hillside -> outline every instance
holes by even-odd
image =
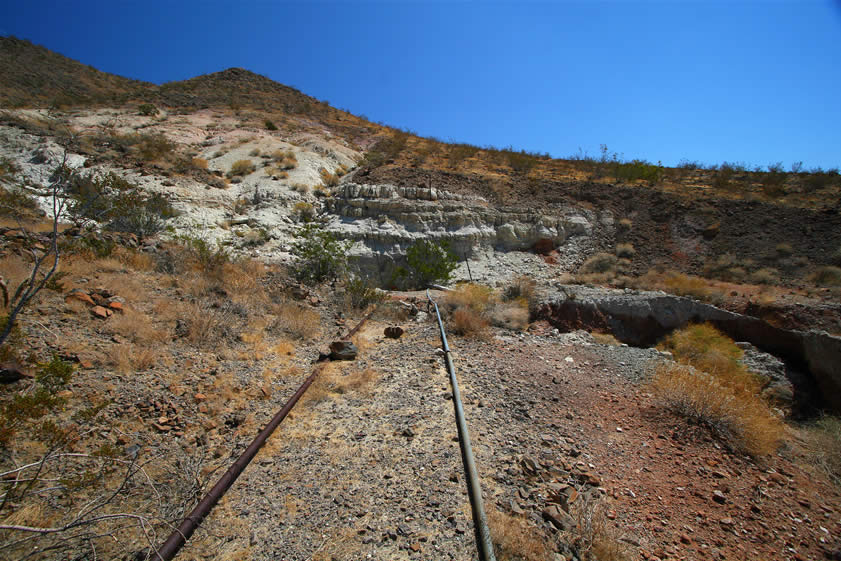
[[[312,371],[319,373],[314,384],[177,558],[214,560],[475,559],[476,553],[443,350],[425,287],[430,284],[443,313],[499,561],[601,561],[687,559],[837,559],[841,553],[841,336],[841,179],[836,170],[748,170],[736,165],[664,167],[604,153],[568,159],[437,141],[367,121],[248,70],[235,68],[159,86],[108,75],[22,40],[0,37],[0,60],[8,73],[0,83],[0,277],[3,288],[2,331],[37,263],[44,286],[20,311],[0,353],[0,557],[11,559],[147,559]],[[349,361],[326,350],[347,336],[359,352]],[[371,311],[371,317],[353,337],[344,335]],[[56,274],[43,277],[58,254]]]

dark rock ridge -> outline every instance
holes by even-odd
[[[779,356],[810,373],[817,390],[818,403],[812,403],[813,407],[826,407],[841,413],[841,338],[821,331],[806,331],[782,329],[757,318],[731,312],[687,298],[656,292],[605,289],[579,286],[565,286],[560,288],[560,293],[545,299],[538,307],[537,316],[564,331],[584,328],[606,330],[621,341],[634,346],[649,346],[673,330],[691,323],[709,322],[737,341],[747,341],[763,351]],[[808,393],[808,389],[801,386],[794,391]]]

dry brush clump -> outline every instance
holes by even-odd
[[[829,415],[824,415],[804,429],[806,458],[808,462],[816,467],[832,481],[837,485],[841,487],[841,418]]]
[[[687,327],[668,336],[660,348],[671,351],[680,364],[667,364],[659,367],[651,383],[655,393],[667,408],[699,425],[705,426],[736,449],[755,456],[773,454],[779,446],[784,430],[784,424],[760,396],[762,381],[739,362],[742,352],[730,339],[706,323]]]
[[[487,519],[489,531],[493,542],[496,558],[500,561],[543,561],[550,557],[551,551],[546,539],[539,530],[522,517],[517,517],[506,514],[490,506],[487,510]]]
[[[462,284],[456,290],[448,292],[444,300],[444,311],[448,316],[448,326],[455,334],[471,337],[484,337],[491,324],[513,330],[521,330],[529,325],[529,307],[534,295],[534,284],[526,278],[519,278],[501,295],[495,292],[491,288],[474,283]]]

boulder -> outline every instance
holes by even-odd
[[[359,352],[357,348],[351,341],[336,341],[330,344],[330,353],[329,358],[332,360],[354,360]]]
[[[404,332],[402,328],[398,326],[390,326],[385,328],[384,334],[387,338],[396,339],[400,338]]]

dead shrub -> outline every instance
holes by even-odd
[[[617,530],[610,522],[605,513],[605,506],[603,502],[597,502],[584,495],[584,499],[577,501],[577,506],[571,510],[571,515],[576,522],[576,528],[571,532],[567,532],[567,539],[581,561],[629,561],[635,558],[629,548],[619,540],[620,536]]]
[[[310,405],[329,400],[341,395],[352,393],[370,394],[375,383],[379,378],[378,372],[370,368],[365,369],[353,368],[347,363],[326,363],[323,368],[303,398],[305,404]]]
[[[483,314],[491,305],[494,301],[494,294],[491,288],[477,284],[470,283],[459,285],[457,289],[446,293],[444,300],[445,305],[450,309],[467,308],[478,314]]]
[[[806,429],[806,456],[808,461],[826,475],[837,485],[841,486],[841,418],[827,415],[820,418]]]
[[[530,277],[522,275],[516,278],[505,290],[503,294],[503,300],[508,301],[525,301],[525,309],[529,309],[535,297],[536,281]]]
[[[197,346],[204,347],[211,347],[222,341],[235,339],[234,326],[241,323],[234,318],[232,313],[228,310],[205,303],[193,303],[188,308],[185,318],[187,340]]]
[[[615,253],[618,258],[631,259],[636,255],[636,251],[632,244],[628,243],[621,243],[616,245]]]
[[[122,313],[116,313],[104,324],[103,331],[113,335],[119,335],[138,345],[147,345],[164,342],[170,337],[164,328],[156,326],[150,317],[144,313],[130,308],[124,308]]]
[[[779,270],[772,268],[763,268],[751,273],[750,277],[751,281],[757,284],[775,285],[779,283]]]
[[[651,270],[637,280],[633,283],[636,287],[646,289],[657,289],[677,295],[682,296],[687,296],[702,300],[707,300],[714,296],[715,292],[710,286],[709,281],[699,277],[688,275],[674,271],[659,272]]]
[[[528,327],[529,321],[529,311],[521,301],[501,303],[493,307],[489,315],[492,323],[497,326],[513,330],[520,331]]]
[[[774,453],[778,448],[784,428],[782,422],[772,414],[768,406],[755,394],[737,390],[733,386],[723,383],[719,377],[687,366],[670,364],[659,367],[651,383],[654,393],[668,409],[696,424],[706,427],[736,449],[755,456],[760,456]]]
[[[811,275],[810,275],[809,280],[820,286],[841,286],[841,267],[831,266],[825,266],[820,268]]]
[[[675,331],[665,338],[658,347],[672,353],[676,361],[713,375],[723,384],[740,393],[744,392],[758,395],[761,389],[761,381],[740,362],[743,352],[731,339],[710,324],[692,324]]]
[[[247,175],[251,173],[256,169],[252,161],[243,159],[244,160],[238,160],[233,163],[231,168],[227,175],[230,177],[234,177]]]
[[[110,363],[118,372],[125,373],[139,372],[147,370],[157,363],[159,359],[159,355],[155,348],[131,344],[124,344],[113,347],[110,353]]]
[[[197,169],[204,170],[208,170],[208,162],[206,159],[198,157],[194,157],[191,161],[192,166]]]
[[[460,307],[453,312],[449,324],[453,333],[464,336],[473,337],[480,337],[484,335],[488,327],[488,321],[481,315],[468,307]]]
[[[117,247],[114,251],[112,255],[124,266],[135,271],[147,272],[155,269],[156,265],[156,261],[151,254],[142,252],[121,247]]]
[[[320,332],[321,316],[313,310],[290,301],[284,301],[275,306],[274,312],[277,318],[274,327],[277,327],[289,333],[299,339],[307,340],[315,338]]]
[[[487,511],[487,519],[489,531],[493,541],[496,558],[500,561],[543,561],[549,558],[551,551],[545,538],[537,528],[532,525],[524,518],[511,516],[490,507]]]
[[[618,260],[617,256],[612,254],[602,252],[594,255],[587,259],[581,266],[581,272],[587,274],[602,274],[614,272],[618,264]]]

